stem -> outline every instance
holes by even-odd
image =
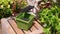
[[[51,34],[56,34],[56,31],[55,26],[52,26],[51,29]]]

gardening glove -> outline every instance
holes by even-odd
[[[35,16],[37,15],[32,12],[28,12],[28,14],[30,14]]]
[[[34,6],[30,6],[30,5],[26,7],[21,10],[23,12],[28,12],[26,11],[30,12],[28,11],[34,8]]]

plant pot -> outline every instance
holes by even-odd
[[[34,17],[35,16],[25,13],[27,12],[22,12],[24,13],[21,13],[15,18],[17,25],[20,29],[27,30],[31,28],[29,27],[31,27],[33,23],[32,24]]]

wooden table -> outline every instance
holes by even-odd
[[[0,34],[2,34],[2,30],[1,25],[0,23]]]
[[[1,18],[2,30],[3,33],[1,34],[41,34],[43,32],[43,28],[42,27],[37,21],[33,21],[34,25],[30,28],[31,29],[27,31],[19,29],[16,24],[16,23],[13,19],[9,18],[4,18],[2,20]]]

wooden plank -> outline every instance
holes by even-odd
[[[37,30],[35,26],[32,26],[30,30],[33,32],[33,31]]]
[[[8,20],[13,29],[15,30],[16,34],[24,34],[22,30],[18,28],[15,21],[11,19],[9,20]]]
[[[2,20],[1,18],[2,30],[2,34],[16,34],[9,24],[7,20],[8,19],[3,18]]]
[[[42,29],[41,28],[42,28],[41,25],[38,22],[34,21],[35,24],[32,27],[30,30],[26,31],[24,29],[23,31],[19,29],[20,31],[19,31],[21,33],[21,32],[25,34],[39,34],[42,33]],[[16,23],[14,23],[15,25],[12,24],[13,22],[15,22],[14,20],[11,19],[11,20],[9,20],[9,23],[11,23],[12,24],[12,26],[16,26],[12,28],[15,28],[16,30],[18,30],[18,27],[17,26]],[[30,31],[30,30],[32,30]],[[16,28],[15,27],[16,27]],[[16,28],[17,28],[17,29]],[[31,32],[32,31],[32,32]],[[17,33],[18,33],[18,32]]]
[[[35,24],[33,25],[40,31],[38,32],[43,33],[43,27],[36,21],[34,21]]]
[[[12,19],[6,20],[8,19],[3,19],[1,20],[2,24],[2,27],[5,32],[6,30],[6,32],[3,33],[6,34],[8,34],[8,33],[6,33],[8,30],[9,33],[9,34],[10,34],[14,33],[12,34],[39,34],[43,32],[43,29],[41,25],[36,21],[34,21],[34,25],[32,26],[30,30],[27,31],[19,29],[16,24],[16,22]],[[12,32],[10,32],[10,31],[11,31]]]
[[[42,26],[37,21],[34,21],[35,24],[32,26],[32,28],[30,29],[32,32],[29,33],[29,34],[40,34],[43,33],[43,30],[42,30],[43,29]],[[41,28],[42,28],[42,29]]]
[[[27,31],[23,30],[25,34],[28,34],[32,32],[29,30]]]
[[[0,23],[0,34],[2,34],[2,30],[1,25]]]
[[[31,32],[30,30],[26,31],[22,30],[18,28],[15,21],[11,19],[7,21],[9,21],[9,22],[12,26],[16,32],[18,34],[27,34]]]

